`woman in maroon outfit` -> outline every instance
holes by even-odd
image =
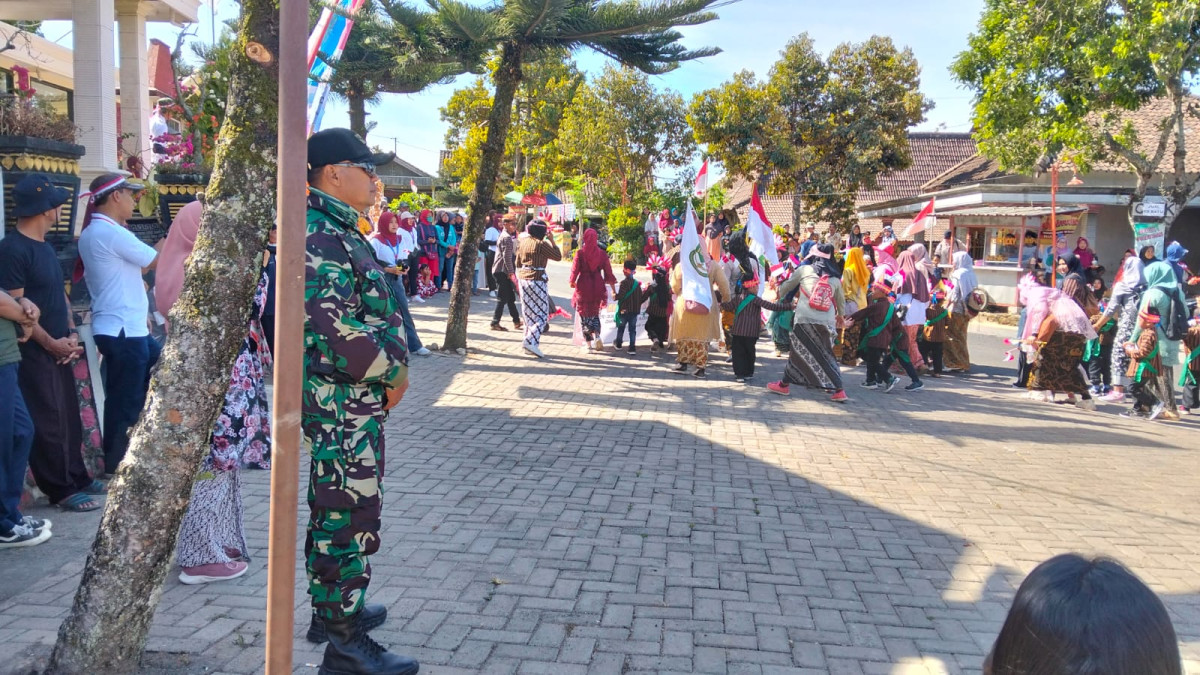
[[[607,298],[604,286],[608,285],[615,295],[616,280],[607,253],[599,247],[597,230],[589,228],[583,233],[583,245],[575,255],[570,278],[570,284],[574,291],[572,302],[577,312],[585,341],[588,349],[601,350],[602,346],[599,337],[601,328],[600,319],[600,310]]]

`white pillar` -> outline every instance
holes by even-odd
[[[75,123],[80,129],[79,142],[87,149],[80,166],[85,188],[91,179],[102,173],[114,170],[117,164],[116,84],[114,77],[115,47],[114,25],[115,19],[113,0],[73,0],[74,92]]]
[[[148,73],[145,5],[137,0],[117,4],[117,16],[119,31],[121,114],[122,146],[126,153],[140,155],[144,165],[149,166],[151,158],[150,151],[148,109]]]

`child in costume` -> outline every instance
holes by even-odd
[[[1189,411],[1200,408],[1200,319],[1194,318],[1189,322],[1189,329],[1185,335],[1183,342],[1187,351],[1187,355],[1179,383],[1182,388],[1182,409]]]
[[[634,277],[637,265],[633,260],[626,260],[623,266],[624,277],[617,289],[617,310],[616,315],[617,333],[614,343],[614,348],[619,351],[622,347],[624,334],[627,328],[629,332],[629,354],[636,354],[637,318],[643,303],[641,285]]]
[[[1151,420],[1157,419],[1165,410],[1165,404],[1157,399],[1154,393],[1159,375],[1162,370],[1162,361],[1159,352],[1159,343],[1158,326],[1161,319],[1157,309],[1150,307],[1138,314],[1138,328],[1135,332],[1132,341],[1124,343],[1123,350],[1132,358],[1127,374],[1132,383],[1128,386],[1128,391],[1135,401],[1133,407],[1121,415],[1128,417],[1146,416]]]
[[[428,264],[422,263],[419,268],[418,291],[420,297],[425,298],[433,297],[438,291],[437,287],[434,282],[432,272]]]
[[[735,288],[733,298],[722,303],[722,309],[733,313],[730,344],[734,374],[737,381],[744,384],[754,375],[756,355],[756,343],[763,327],[762,314],[763,309],[779,312],[792,309],[794,305],[787,305],[764,300],[757,293],[759,282],[757,278],[743,275],[741,283]]]
[[[664,349],[669,340],[669,320],[672,310],[672,294],[669,277],[670,260],[659,256],[649,256],[646,269],[652,273],[652,281],[646,291],[647,301],[647,314],[646,331],[653,343],[650,351],[654,352]]]
[[[873,284],[867,307],[858,311],[848,319],[852,323],[863,322],[863,344],[866,353],[867,379],[861,386],[882,388],[886,391],[891,391],[897,383],[897,378],[887,372],[894,360],[898,360],[905,372],[913,382],[904,388],[908,391],[917,391],[924,388],[907,354],[907,337],[893,301],[895,289],[898,285],[896,277],[884,275]]]
[[[930,377],[940,377],[943,371],[943,363],[944,345],[948,323],[949,312],[945,304],[946,293],[936,292],[932,296],[933,300],[926,310],[926,319],[923,329],[923,339],[920,343],[921,354],[924,362],[932,367]]]

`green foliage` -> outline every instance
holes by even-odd
[[[415,215],[422,209],[434,209],[448,205],[443,202],[432,197],[431,195],[419,193],[406,192],[393,199],[388,205],[391,210],[398,212],[409,211]]]
[[[644,235],[645,216],[638,209],[631,207],[619,207],[609,212],[607,220],[607,230],[611,241],[618,241],[633,244],[640,244]]]
[[[695,144],[687,124],[682,96],[674,92],[656,90],[646,74],[627,68],[616,68],[608,64],[597,79],[581,88],[563,124],[561,148],[568,163],[579,170],[602,194],[615,196],[620,204],[641,203],[653,188],[655,170],[661,167],[680,167],[690,161],[695,152]]]
[[[606,249],[610,259],[615,263],[622,264],[625,260],[636,259],[641,251],[642,246],[636,242],[611,240]]]
[[[794,205],[793,221],[827,220],[848,228],[855,219],[854,201],[859,190],[874,188],[879,174],[909,167],[911,160],[906,130],[923,119],[931,104],[919,91],[919,68],[910,49],[898,50],[888,37],[873,36],[863,43],[838,45],[825,59],[816,52],[812,38],[804,33],[788,43],[764,82],[745,70],[720,87],[696,94],[688,117],[699,143],[707,144],[709,155],[721,162],[729,174],[753,180],[769,174],[768,190],[773,194],[800,191],[805,197]]]
[[[1188,100],[1189,86],[1200,73],[1200,4],[1192,0],[1171,2],[1160,0],[1045,0],[1034,4],[1021,0],[990,0],[966,51],[959,55],[951,71],[975,95],[974,122],[981,151],[1012,172],[1031,172],[1042,157],[1067,156],[1082,169],[1101,158],[1121,160],[1139,178],[1135,196],[1143,196],[1156,172],[1169,174],[1163,189],[1178,208],[1200,192],[1196,177],[1183,172],[1186,144],[1178,143],[1184,154],[1176,157],[1172,141],[1182,137],[1184,115],[1197,116]],[[1139,110],[1154,117],[1153,137],[1139,139],[1129,120],[1131,113]]]
[[[689,168],[678,175],[675,180],[654,190],[648,197],[646,201],[648,208],[657,213],[664,209],[677,210],[682,215],[686,210],[686,204],[690,199],[697,214],[710,213],[718,213],[723,209],[726,199],[726,189],[720,184],[711,184],[704,200],[698,200],[694,195],[694,185],[697,169]]]

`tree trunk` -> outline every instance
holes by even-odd
[[[366,100],[360,95],[356,93],[351,93],[347,95],[348,105],[348,111],[350,122],[350,129],[361,138],[365,140],[367,136],[368,130],[366,120]]]
[[[151,382],[146,408],[132,433],[128,453],[111,484],[103,517],[68,618],[62,624],[47,673],[134,673],[173,557],[177,535],[201,461],[210,451],[210,431],[222,407],[235,357],[246,335],[252,299],[260,277],[261,256],[275,212],[278,87],[277,83],[278,11],[274,0],[242,0],[242,12],[232,67],[226,121],[216,149],[214,172],[206,193],[206,206],[181,296],[170,312],[170,334]]]
[[[459,250],[458,269],[452,286],[446,334],[443,349],[448,350],[466,349],[467,343],[467,328],[474,267],[478,254],[476,243],[482,240],[487,213],[493,204],[495,188],[503,157],[512,116],[513,98],[522,78],[522,47],[508,42],[502,48],[500,64],[495,74],[495,91],[492,108],[489,113],[487,139],[483,142],[480,164],[472,196],[469,202],[469,216]]]

